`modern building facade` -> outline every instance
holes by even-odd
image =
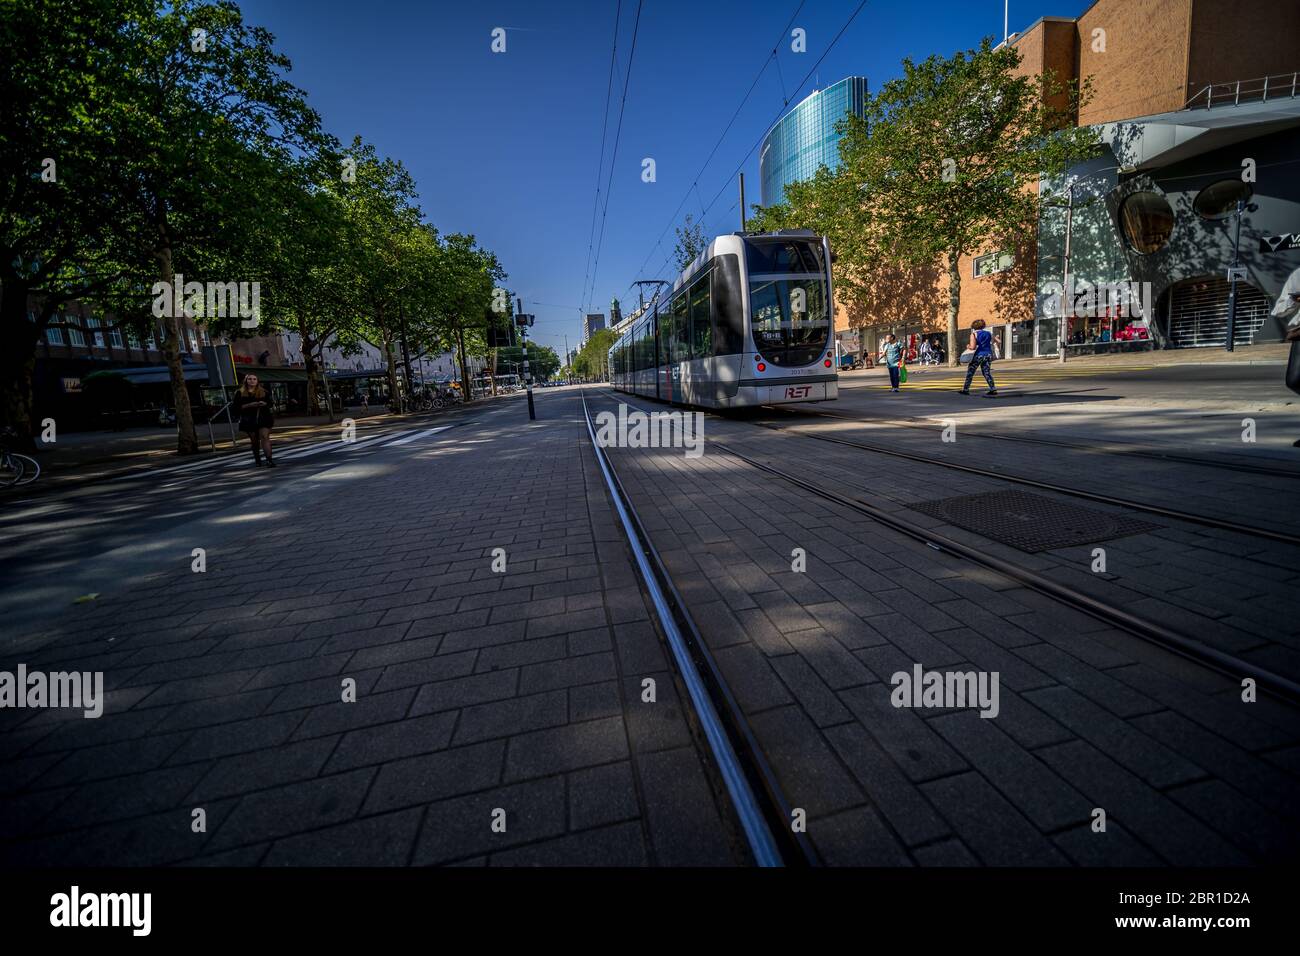
[[[582,340],[584,344],[589,340],[594,333],[606,327],[606,318],[604,314],[595,313],[584,315]]]
[[[822,164],[834,170],[839,161],[837,123],[850,114],[863,117],[867,92],[867,80],[862,77],[848,77],[828,87],[811,94],[792,109],[776,123],[763,139],[760,150],[760,203],[766,206],[782,201],[785,187],[792,183],[810,179]]]

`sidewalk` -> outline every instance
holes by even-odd
[[[1290,343],[1269,343],[1237,348],[1232,353],[1220,348],[1175,349],[1082,356],[1068,355],[1064,364],[1055,356],[998,359],[996,365],[997,369],[1052,368],[1143,368],[1185,365],[1286,365],[1290,352]],[[934,372],[959,372],[964,375],[965,366],[923,365],[918,362],[907,365],[909,376]],[[850,378],[867,372],[884,371],[884,366],[877,363],[873,368],[839,373]]]
[[[107,701],[99,720],[56,710],[0,710],[0,862],[10,866],[91,865],[721,865],[743,862],[682,705],[583,428],[577,395],[539,396],[536,423],[504,404],[427,446],[406,446],[316,475],[230,509],[230,522],[258,514],[257,532],[209,543],[206,573],[191,573],[187,551],[175,570],[122,585],[0,652],[0,668],[104,671]],[[657,701],[642,702],[646,679],[656,681]],[[207,819],[198,833],[192,824],[198,809]]]

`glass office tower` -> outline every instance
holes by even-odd
[[[850,112],[863,117],[868,82],[862,77],[848,77],[831,86],[811,94],[777,122],[764,138],[760,153],[760,203],[765,206],[782,201],[785,185],[811,178],[822,164],[834,169],[839,159],[837,146],[839,138],[834,125]]]

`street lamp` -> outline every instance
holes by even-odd
[[[1245,199],[1238,198],[1234,215],[1235,221],[1234,254],[1232,265],[1229,270],[1230,293],[1228,302],[1227,331],[1225,350],[1231,353],[1235,348],[1235,329],[1237,286],[1238,278],[1244,278],[1245,270],[1239,266],[1239,254],[1242,216],[1244,212],[1255,212],[1259,206],[1254,203],[1247,204]]]

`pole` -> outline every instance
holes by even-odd
[[[739,198],[740,208],[741,230],[742,232],[746,231],[746,210],[745,201],[744,172],[739,173]]]
[[[1073,279],[1070,270],[1072,227],[1073,195],[1074,184],[1072,182],[1067,189],[1067,201],[1065,241],[1063,260],[1063,285],[1061,305],[1061,318],[1058,348],[1059,352],[1059,363],[1063,365],[1066,361],[1066,349],[1069,332],[1069,315],[1073,310],[1074,298],[1071,287]]]
[[[527,350],[526,325],[519,326],[521,335],[521,349],[523,361],[523,372],[526,380],[527,400],[530,420],[536,419],[531,373]],[[517,315],[523,315],[521,297],[517,297]]]
[[[1008,13],[1009,0],[1004,0],[1004,44],[1008,41],[1009,37],[1008,26],[1009,26],[1008,21],[1009,20]]]
[[[568,366],[569,372],[568,378],[571,379],[573,372],[567,344],[567,332],[564,336],[565,360],[565,365]]]
[[[1228,303],[1226,351],[1231,352],[1235,350],[1235,327],[1237,288],[1237,270],[1239,263],[1239,253],[1241,222],[1245,204],[1244,200],[1237,200],[1234,246],[1234,255],[1230,277],[1230,291]]]

